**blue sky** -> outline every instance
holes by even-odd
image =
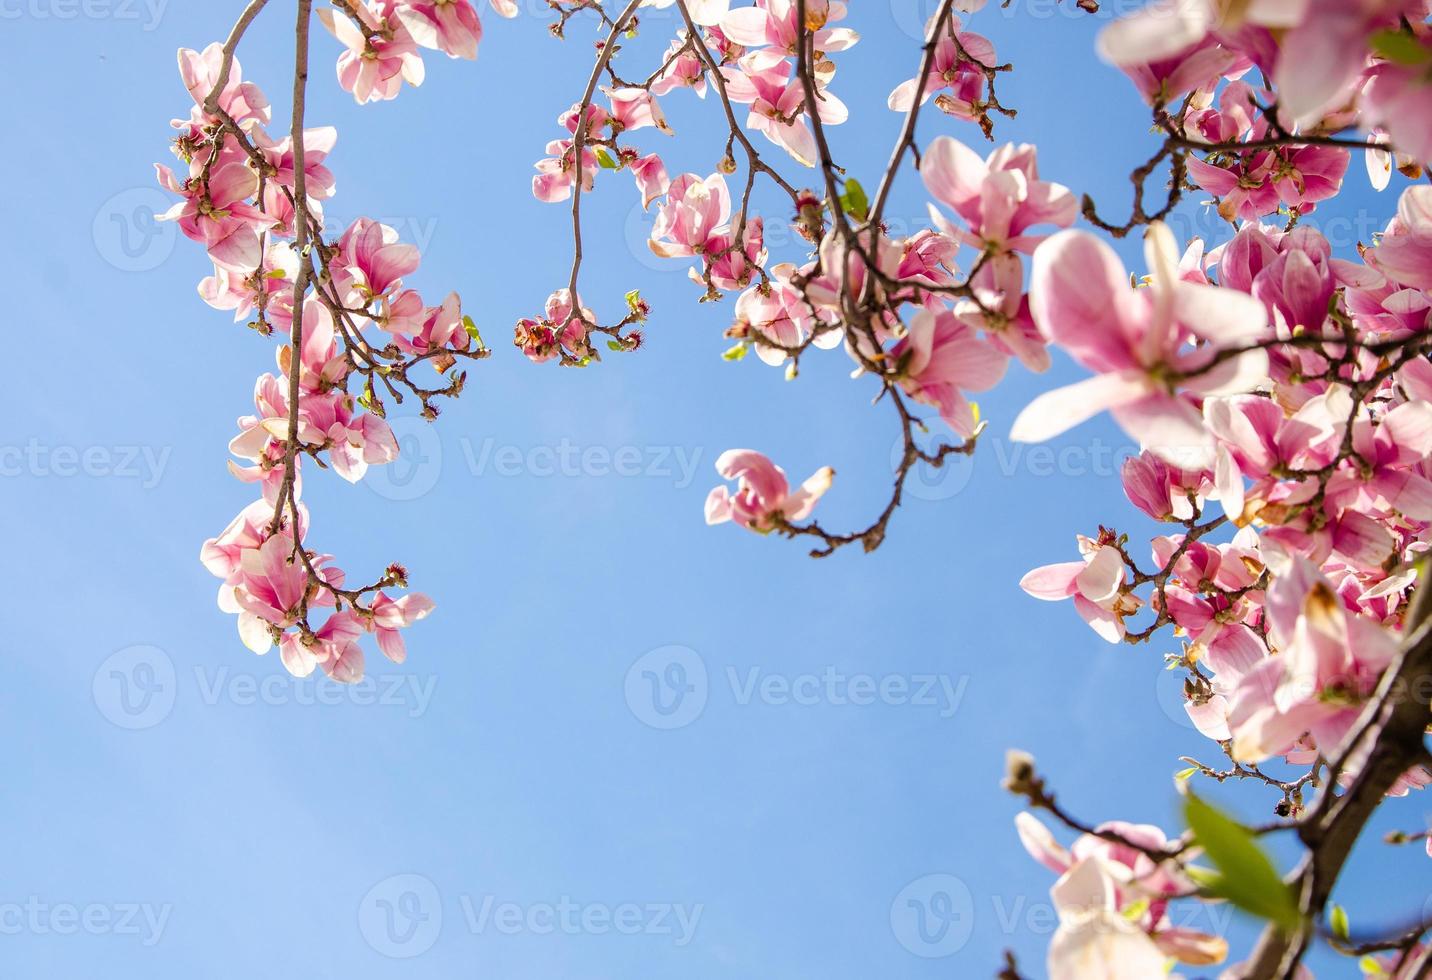
[[[1005,440],[1012,416],[1037,393],[1081,375],[1065,358],[1044,378],[1015,367],[980,403],[992,427],[976,461],[943,474],[922,474],[878,553],[811,561],[800,545],[701,524],[716,455],[734,445],[764,450],[799,478],[827,464],[840,474],[820,513],[836,527],[865,521],[885,500],[896,430],[839,351],[812,357],[794,384],[755,361],[722,362],[730,305],[698,304],[683,264],[649,256],[629,176],[602,174],[589,206],[584,301],[614,320],[626,290],[640,287],[654,308],[646,349],[581,372],[527,364],[509,344],[511,324],[567,280],[568,211],[531,199],[530,170],[590,71],[590,24],[573,22],[565,45],[551,38],[534,0],[510,23],[484,12],[487,34],[475,66],[429,55],[427,84],[392,103],[357,108],[332,79],[337,43],[317,32],[309,122],[338,125],[336,218],[378,217],[426,247],[414,284],[433,302],[455,287],[495,351],[436,427],[397,422],[410,459],[356,489],[325,473],[308,475],[313,541],[361,578],[399,559],[439,609],[411,632],[402,669],[370,656],[371,682],[355,690],[288,678],[277,659],[244,650],[197,552],[251,498],[225,471],[226,444],[274,347],[196,298],[207,264],[199,248],[152,224],[154,161],[168,161],[169,118],[188,111],[173,52],[223,37],[238,3],[0,0],[0,75],[9,90],[0,259],[10,278],[8,413],[1,444],[15,597],[4,644],[5,860],[0,869],[0,960],[8,977],[886,978],[991,976],[1007,946],[1038,976],[1052,922],[1046,871],[1022,854],[1011,827],[1017,805],[997,788],[1007,746],[1032,750],[1069,807],[1088,819],[1121,818],[1178,827],[1172,777],[1182,753],[1215,763],[1217,749],[1188,726],[1158,645],[1109,648],[1064,607],[1029,600],[1016,585],[1028,567],[1073,556],[1073,535],[1110,523],[1144,540],[1150,528],[1123,499],[1116,473],[1130,440],[1102,418],[1037,451]],[[1018,68],[1000,87],[1019,119],[998,121],[998,138],[1038,141],[1042,172],[1121,212],[1129,170],[1147,155],[1147,117],[1130,86],[1091,55],[1096,19],[1046,0],[1017,0],[971,19]],[[861,45],[840,57],[835,87],[855,120],[832,133],[837,155],[872,188],[899,126],[884,99],[914,68],[923,7],[898,0],[853,5]],[[1416,856],[1372,843],[1343,897],[1356,924],[1411,918],[1428,893]],[[679,142],[645,131],[639,145],[666,151],[671,168],[710,172],[724,142],[718,107],[681,92],[664,101]],[[284,103],[292,16],[282,2],[258,22],[240,53],[246,75]],[[1370,194],[1355,160],[1341,213],[1355,228],[1377,226],[1394,202]],[[673,11],[648,13],[627,74],[645,74],[677,23]],[[886,211],[895,232],[911,231],[924,213],[917,183],[906,178]],[[1219,908],[1189,921],[1246,944],[1249,926]],[[1254,789],[1207,788],[1260,820],[1274,800]],[[928,114],[920,140],[948,132],[977,145],[976,128]],[[1394,825],[1416,828],[1429,806],[1417,797]]]

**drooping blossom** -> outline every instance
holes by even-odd
[[[830,487],[835,472],[828,467],[820,469],[792,493],[783,470],[755,450],[734,449],[725,451],[716,462],[716,470],[724,479],[739,481],[735,494],[724,485],[713,488],[706,501],[705,509],[707,525],[731,521],[759,533],[768,533],[782,522],[795,522],[807,518],[817,502]]]

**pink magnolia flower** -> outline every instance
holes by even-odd
[[[818,153],[813,133],[801,117],[804,113],[805,98],[801,81],[792,77],[792,64],[772,49],[762,49],[744,56],[734,65],[723,66],[728,96],[734,102],[749,104],[751,108],[746,122],[747,128],[759,131],[773,143],[783,148],[803,165],[814,166]],[[848,116],[848,108],[820,83],[818,110],[822,122],[831,125],[843,123]]]
[[[1314,125],[1328,110],[1347,100],[1356,86],[1368,59],[1368,40],[1374,29],[1395,27],[1403,13],[1414,19],[1426,18],[1425,7],[1415,0],[1368,0],[1351,4],[1340,0],[1303,0],[1304,11],[1289,26],[1290,30],[1282,37],[1272,79],[1279,92],[1280,108],[1296,126]]]
[[[783,364],[791,355],[781,347],[797,347],[817,323],[804,296],[782,276],[778,275],[767,284],[758,283],[740,294],[735,305],[735,323],[744,327],[753,338],[755,353],[765,363],[772,366]],[[814,341],[818,346],[829,347],[840,342],[840,332],[828,332]]]
[[[350,483],[355,483],[362,479],[370,465],[386,464],[398,458],[399,448],[396,439],[387,422],[372,413],[364,412],[349,421],[336,420],[326,432],[329,442],[329,459],[335,472]]]
[[[705,506],[706,523],[710,525],[731,521],[764,535],[774,529],[779,521],[795,522],[807,518],[820,498],[830,487],[835,472],[829,467],[822,468],[805,481],[795,492],[791,492],[784,471],[765,456],[753,450],[727,450],[716,461],[717,472],[726,479],[738,481],[738,490],[732,495],[726,486],[718,486],[709,493]]]
[[[338,241],[338,254],[331,264],[334,274],[334,289],[346,305],[365,306],[376,298],[389,298],[401,289],[402,277],[413,273],[420,265],[420,253],[415,245],[400,243],[395,229],[366,218],[358,218],[344,233]]]
[[[642,197],[643,209],[647,209],[653,200],[668,193],[670,182],[665,166],[659,155],[653,153],[632,162],[629,166]]]
[[[968,439],[975,431],[974,411],[961,390],[982,391],[990,389],[1003,377],[1008,361],[1007,357],[976,336],[975,331],[947,310],[936,312],[926,309],[916,314],[910,323],[908,336],[891,347],[890,355],[901,367],[901,387],[918,401],[938,408],[941,418],[960,435]]]
[[[674,135],[657,101],[649,91],[641,88],[603,89],[612,106],[606,121],[613,136],[630,131],[653,126],[667,135]]]
[[[1187,161],[1190,176],[1202,188],[1220,198],[1219,211],[1226,218],[1254,219],[1277,211],[1279,203],[1306,213],[1314,210],[1316,203],[1337,195],[1350,160],[1348,151],[1339,147],[1299,146],[1272,150],[1252,151],[1239,155],[1228,166],[1220,166],[1192,157]]]
[[[308,677],[317,666],[322,666],[327,676],[340,683],[356,683],[362,679],[364,670],[364,654],[357,641],[362,632],[362,626],[354,612],[350,608],[330,616],[308,641],[297,631],[285,632],[280,641],[280,658],[286,669],[296,677]]]
[[[730,8],[730,0],[688,0],[686,7],[694,23],[703,27],[712,28],[720,22]],[[641,7],[646,8],[665,9],[672,6],[677,0],[642,0]]]
[[[1173,55],[1150,61],[1122,62],[1118,66],[1134,83],[1148,104],[1167,104],[1192,91],[1213,87],[1221,76],[1231,75],[1250,66],[1248,59],[1218,43],[1211,36]]]
[[[444,51],[449,57],[475,60],[482,36],[482,27],[477,13],[469,0],[435,0],[431,2],[414,2],[408,0],[399,6],[396,14],[416,44],[422,47]],[[515,5],[508,3],[499,6],[494,2],[494,7],[505,17],[515,16],[517,12]]]
[[[244,81],[240,63],[236,57],[231,63],[228,80],[217,101],[219,107],[244,129],[253,132],[256,128],[253,123],[266,125],[270,119],[270,109],[268,101],[257,84]],[[211,121],[201,110],[217,82],[223,58],[222,44],[216,42],[209,45],[202,53],[183,47],[178,51],[178,63],[183,83],[196,103],[193,119]]]
[[[1317,229],[1306,227],[1297,229],[1281,238],[1276,256],[1258,273],[1253,284],[1252,294],[1265,303],[1281,336],[1290,336],[1297,330],[1320,331],[1326,319],[1337,284],[1331,260],[1331,247]]]
[[[333,319],[329,311],[317,298],[311,296],[305,301],[303,319],[303,341],[299,367],[301,391],[321,393],[337,388],[344,388],[349,369],[347,359],[338,349]],[[280,371],[287,376],[292,368],[292,347],[285,345],[279,349],[277,358]]]
[[[1352,505],[1363,505],[1363,494],[1372,493],[1381,497],[1388,506],[1415,520],[1432,522],[1432,481],[1413,468],[1432,457],[1432,405],[1424,401],[1410,401],[1389,410],[1374,428],[1370,420],[1362,419],[1353,425],[1353,446],[1363,464],[1362,485],[1353,489]]]
[[[1094,976],[1108,980],[1143,980],[1164,975],[1165,955],[1146,933],[1125,918],[1118,908],[1115,887],[1104,866],[1098,861],[1090,859],[1079,862],[1061,876],[1050,891],[1060,924],[1051,938],[1047,957],[1049,980],[1083,980]]]
[[[699,97],[704,99],[707,88],[705,65],[697,55],[687,47],[688,31],[680,29],[662,58],[663,67],[649,90],[653,95],[662,96],[679,87],[688,87],[694,90]]]
[[[271,502],[256,500],[245,507],[218,536],[206,540],[201,549],[200,559],[205,568],[213,575],[228,582],[240,569],[243,553],[258,549],[269,535],[269,528],[273,519],[274,510]],[[299,534],[303,533],[307,523],[307,510],[301,503],[299,509]],[[231,587],[226,585],[221,588],[221,605],[223,592],[231,592]]]
[[[1318,470],[1333,459],[1341,442],[1349,404],[1345,393],[1335,390],[1310,399],[1289,417],[1273,399],[1241,395],[1206,399],[1203,408],[1205,423],[1218,440],[1214,469],[1214,483],[1225,512],[1235,521],[1250,519],[1270,504],[1299,504],[1316,492],[1316,484],[1279,484],[1276,474],[1285,470]],[[1255,481],[1252,490],[1245,489],[1244,478]]]
[[[555,203],[570,198],[576,178],[575,140],[562,139],[549,142],[544,150],[550,155],[533,164],[538,173],[532,182],[533,196],[545,203]],[[591,191],[599,165],[595,151],[587,137],[596,135],[607,125],[609,117],[605,109],[595,104],[589,106],[585,116],[586,126],[582,154],[581,176],[583,192]],[[576,105],[559,116],[558,123],[575,135],[581,118]]]
[[[1425,290],[1432,290],[1432,186],[1419,185],[1405,189],[1399,200],[1396,220],[1374,250],[1369,251],[1369,261],[1389,278],[1404,286]]]
[[[1110,643],[1120,642],[1125,634],[1124,618],[1136,612],[1140,605],[1137,597],[1125,589],[1125,564],[1119,551],[1109,543],[1089,539],[1081,536],[1078,544],[1084,560],[1054,564],[1037,568],[1026,574],[1020,582],[1021,589],[1035,598],[1050,601],[1072,598],[1079,615],[1097,634]]]
[[[1173,924],[1168,912],[1171,898],[1189,892],[1192,882],[1173,864],[1155,862],[1145,851],[1158,851],[1168,843],[1165,833],[1156,826],[1110,821],[1095,828],[1097,834],[1082,834],[1068,850],[1058,843],[1051,832],[1031,814],[1023,811],[1014,820],[1022,844],[1032,857],[1060,876],[1050,892],[1061,920],[1047,954],[1050,980],[1145,980],[1166,975],[1166,958],[1171,957],[1189,965],[1204,966],[1220,962],[1227,956],[1227,943],[1222,938]],[[1145,850],[1100,837],[1098,833],[1113,833]]]
[[[1363,704],[1375,688],[1384,669],[1396,658],[1398,646],[1395,636],[1377,624],[1348,610],[1316,565],[1297,554],[1269,588],[1265,607],[1271,644],[1280,656],[1267,658],[1241,677],[1227,720],[1233,734],[1232,755],[1240,761],[1252,763],[1290,751],[1297,740],[1307,732],[1325,755],[1332,757],[1361,714]]]
[[[797,4],[791,0],[757,0],[754,5],[737,8],[725,14],[720,21],[720,26],[727,39],[748,48],[770,45],[787,55],[795,55],[797,51]],[[849,28],[830,28],[825,25],[844,19],[847,6],[838,0],[812,0],[805,8],[807,30],[811,32],[815,50],[819,52],[835,52],[849,49],[857,43],[859,35]]]
[[[704,273],[713,288],[720,290],[732,290],[744,288],[750,283],[757,270],[765,264],[767,255],[764,245],[764,224],[761,217],[749,217],[745,224],[740,245],[733,243],[735,231],[728,226],[717,230],[706,242],[703,254],[705,265]],[[702,275],[694,267],[689,270],[690,279],[702,283]]]
[[[1366,121],[1383,128],[1395,149],[1424,164],[1432,165],[1432,84],[1428,75],[1428,66],[1432,64],[1432,44],[1423,38],[1420,42],[1426,52],[1426,60],[1419,66],[1383,62],[1370,70],[1369,79],[1360,104]]]
[[[333,605],[332,595],[310,583],[306,566],[294,553],[294,539],[287,531],[268,536],[258,547],[241,550],[237,569],[226,581],[226,589],[220,591],[220,609],[238,614],[238,630],[245,645],[261,655],[272,646],[272,628],[283,629],[298,622],[301,601],[312,607]],[[324,573],[327,581],[341,586],[342,574],[330,569]],[[311,559],[321,571],[326,557]]]
[[[1140,9],[1104,28],[1097,38],[1097,48],[1102,58],[1126,70],[1135,70],[1184,59],[1190,62],[1205,62],[1206,40],[1211,36],[1228,38],[1245,26],[1273,29],[1292,28],[1303,19],[1310,0],[1250,0],[1246,2],[1231,0],[1154,0]],[[1199,71],[1208,71],[1207,65],[1199,64]]]
[[[975,63],[991,67],[997,64],[995,48],[988,39],[977,33],[959,31],[960,21],[952,17],[946,33],[936,44],[935,55],[921,93],[921,104],[939,94],[937,105],[946,113],[965,120],[975,120],[974,104],[984,99],[986,80],[985,74]],[[890,93],[887,102],[889,109],[899,112],[907,112],[913,107],[915,94],[920,82],[918,77],[903,82]]]
[[[336,144],[337,129],[329,126],[304,130],[305,184],[308,196],[315,200],[324,200],[331,197],[335,190],[335,177],[323,163]],[[275,142],[263,129],[256,129],[252,137],[256,147],[274,171],[269,179],[282,187],[295,191],[295,178],[293,144],[291,135]]]
[[[1124,490],[1130,501],[1143,512],[1158,521],[1181,521],[1191,519],[1195,513],[1191,496],[1198,501],[1213,488],[1206,472],[1189,472],[1170,465],[1154,454],[1145,451],[1125,459],[1121,467],[1121,477]]]
[[[1266,377],[1267,358],[1263,351],[1244,347],[1264,334],[1268,319],[1261,303],[1242,292],[1179,280],[1172,233],[1156,222],[1145,239],[1150,274],[1147,288],[1133,289],[1123,265],[1107,245],[1085,232],[1063,231],[1049,239],[1035,253],[1030,292],[1032,313],[1042,332],[1098,376],[1038,397],[1015,421],[1011,436],[1018,441],[1043,441],[1108,408],[1126,431],[1165,461],[1186,469],[1211,468],[1215,446],[1197,408],[1167,380],[1173,374],[1182,388],[1205,395],[1246,391]],[[1211,367],[1213,346],[1243,350]],[[1187,351],[1184,345],[1195,338],[1207,344]]]
[[[656,255],[666,258],[692,256],[705,253],[708,241],[730,220],[731,200],[724,177],[717,172],[704,179],[695,174],[685,173],[672,180],[667,190],[666,201],[659,206],[648,245]]]
[[[1032,251],[1045,236],[1024,234],[1030,227],[1046,223],[1066,228],[1077,216],[1078,202],[1064,185],[1039,180],[1034,146],[1006,144],[982,160],[973,150],[951,137],[941,136],[932,142],[921,159],[920,173],[926,187],[935,198],[953,209],[969,225],[967,230],[951,223],[932,208],[932,219],[945,234],[980,251]]]
[[[597,323],[595,314],[588,308],[573,304],[569,290],[562,288],[552,293],[546,301],[544,318],[524,318],[518,321],[515,330],[515,343],[526,357],[535,363],[542,363],[560,355],[576,358],[591,356],[591,349],[587,341],[588,323]]]
[[[337,70],[340,87],[352,94],[359,104],[396,98],[404,81],[417,88],[425,78],[425,69],[415,41],[399,17],[400,7],[398,0],[366,0],[360,5],[354,4],[363,23],[357,25],[346,15],[331,8],[320,8],[316,13],[324,25],[347,49],[338,58]]]
[[[291,244],[286,242],[272,242],[265,251],[262,264],[255,269],[240,272],[216,265],[213,275],[200,281],[198,291],[203,301],[215,309],[234,310],[234,322],[242,322],[261,307],[270,324],[282,331],[291,324],[293,282],[298,270],[298,257]]]
[[[427,616],[435,607],[431,599],[420,593],[409,593],[395,600],[379,590],[372,604],[369,627],[376,635],[378,646],[385,656],[394,663],[401,664],[406,660],[406,647],[400,631]]]
[[[232,271],[249,273],[259,266],[263,255],[258,231],[269,223],[268,217],[248,201],[258,190],[258,176],[242,162],[217,164],[206,180],[201,175],[179,182],[168,167],[156,165],[159,182],[166,189],[185,198],[160,216],[159,220],[175,220],[186,236],[203,244],[216,264]]]
[[[437,350],[467,350],[471,341],[462,312],[458,294],[454,292],[448,295],[440,306],[424,309],[418,329],[410,334],[395,334],[394,340],[400,348],[414,353],[421,354]]]

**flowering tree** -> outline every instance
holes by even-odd
[[[904,121],[885,170],[870,192],[833,157],[826,130],[847,120],[834,88],[837,61],[859,42],[839,0],[629,0],[617,11],[592,0],[548,0],[559,39],[579,14],[597,20],[600,35],[587,83],[535,166],[534,197],[571,208],[572,266],[539,313],[517,322],[514,343],[529,360],[578,367],[639,349],[650,309],[634,288],[611,320],[587,307],[581,286],[583,197],[626,170],[651,217],[650,250],[689,265],[694,300],[733,301],[727,360],[754,356],[793,379],[812,348],[844,350],[860,383],[892,412],[903,442],[888,503],[863,528],[831,530],[812,515],[834,474],[825,467],[797,487],[762,453],[740,448],[722,454],[705,520],[810,542],[813,556],[882,544],[912,469],[974,452],[985,425],[967,395],[998,384],[1011,358],[1042,372],[1057,345],[1092,375],[1034,400],[1013,423],[1014,440],[1043,441],[1105,410],[1144,448],[1123,464],[1124,489],[1135,508],[1168,527],[1144,555],[1111,526],[1078,538],[1078,558],[1032,570],[1021,584],[1036,599],[1071,599],[1078,615],[1109,643],[1173,642],[1190,719],[1226,759],[1219,767],[1187,759],[1185,831],[1111,821],[1091,824],[1064,809],[1030,756],[1011,752],[1006,786],[1056,825],[1024,812],[1015,821],[1024,847],[1058,876],[1051,891],[1062,920],[1047,957],[1051,978],[1162,977],[1170,962],[1229,965],[1229,978],[1299,977],[1316,942],[1357,958],[1365,975],[1417,978],[1432,974],[1432,921],[1354,928],[1329,896],[1373,810],[1432,781],[1425,739],[1432,688],[1432,603],[1418,584],[1432,523],[1432,184],[1432,33],[1428,0],[1158,0],[1102,31],[1099,53],[1126,73],[1150,109],[1156,145],[1136,169],[1127,219],[1040,175],[1029,144],[974,151],[1013,112],[996,94],[1003,65],[989,40],[962,24],[985,0],[941,0],[908,79],[887,100]],[[215,269],[198,287],[204,301],[282,343],[231,443],[231,471],[259,494],[201,553],[245,644],[260,654],[276,644],[287,670],[350,682],[362,677],[364,632],[395,662],[405,658],[402,630],[434,608],[397,563],[356,588],[332,558],[311,548],[301,473],[310,464],[352,482],[399,454],[386,413],[406,402],[431,421],[465,386],[463,363],[492,354],[455,293],[433,306],[404,282],[421,257],[390,228],[364,218],[341,230],[324,224],[336,131],[306,124],[311,19],[338,41],[337,80],[359,103],[391,99],[424,80],[423,51],[474,59],[483,27],[470,0],[298,0],[289,132],[275,136],[267,97],[243,76],[235,52],[269,0],[250,0],[224,42],[178,54],[181,78],[194,102],[172,141],[179,171],[158,167],[159,182],[181,199],[166,216],[206,249]],[[1404,176],[1387,228],[1344,258],[1302,216],[1335,205],[1356,150],[1379,190]],[[659,102],[686,89],[706,100],[725,145],[713,172],[672,174],[646,139],[672,135]],[[1256,947],[1231,955],[1223,939],[1172,925],[1172,904],[1228,900],[1267,922]],[[1190,786],[1199,779],[1238,780],[1268,796],[1269,822],[1245,827],[1201,801]],[[895,239],[882,220],[894,183],[913,168],[931,198],[929,227]],[[623,56],[644,7],[676,6],[681,25],[653,63],[631,66]],[[1226,224],[1221,240],[1178,243],[1163,222],[1189,193],[1203,192]],[[1295,837],[1305,857],[1286,877],[1273,870],[1259,839]],[[809,247],[778,257],[765,248],[764,221],[789,221]],[[1143,233],[1145,265],[1131,277],[1104,237]],[[789,201],[779,214],[754,213],[758,183]],[[947,433],[930,449],[916,441],[929,430]],[[1432,840],[1414,828],[1391,843]]]

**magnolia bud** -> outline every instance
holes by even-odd
[[[1009,792],[1020,795],[1027,795],[1039,789],[1039,781],[1035,768],[1035,761],[1032,755],[1021,750],[1011,749],[1006,753],[1006,773],[1002,786]]]

